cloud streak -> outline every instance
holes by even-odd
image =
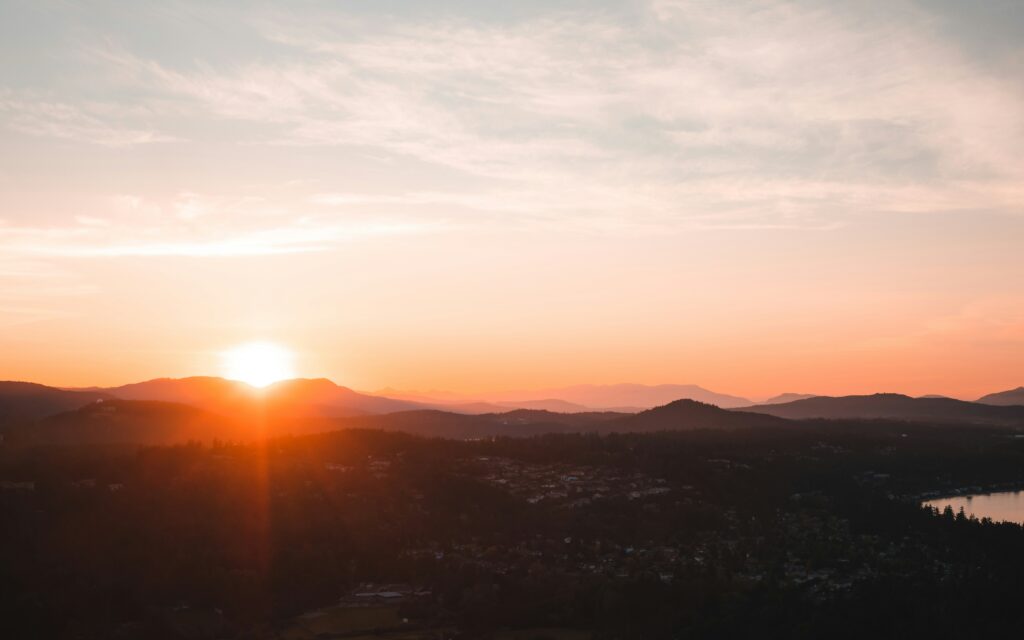
[[[0,90],[0,119],[8,128],[28,135],[50,137],[110,147],[119,147],[175,141],[177,139],[150,128],[135,128],[123,126],[117,117],[102,112],[109,110],[102,107],[77,105],[64,102],[44,100],[28,96],[23,98],[7,96]]]

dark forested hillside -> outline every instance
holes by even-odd
[[[606,412],[561,413],[542,410],[519,409],[505,412],[472,415],[435,410],[419,410],[338,418],[327,415],[310,415],[308,404],[264,403],[256,411],[251,404],[234,414],[224,407],[217,413],[178,403],[116,400],[49,417],[41,422],[24,424],[4,431],[13,442],[41,444],[110,443],[172,444],[190,440],[210,442],[215,439],[241,441],[288,434],[295,435],[349,428],[377,429],[404,432],[420,436],[465,439],[530,436],[548,433],[585,432],[603,433],[708,429],[731,429],[785,424],[785,420],[759,414],[729,411],[694,401],[684,400],[637,414]]]
[[[772,416],[740,410],[729,411],[716,406],[691,400],[678,400],[669,404],[619,419],[602,427],[602,431],[640,432],[645,431],[665,431],[707,429],[734,429],[747,427],[776,426],[785,424],[785,420]]]
[[[183,443],[192,440],[199,441],[217,438],[236,440],[242,435],[235,426],[215,415],[188,405],[167,402],[114,400],[97,401],[75,410],[50,416],[16,431],[15,441],[42,444],[155,444]]]
[[[44,417],[79,408],[100,399],[112,397],[107,394],[96,391],[70,391],[27,382],[2,381],[0,385],[0,428],[7,426],[33,421]]]
[[[1016,431],[993,428],[842,422],[746,428],[604,435],[567,434],[465,441],[421,438],[397,432],[350,430],[261,442],[124,449],[88,447],[0,447],[0,610],[6,635],[19,638],[303,639],[349,637],[412,640],[418,638],[809,638],[1011,637],[1022,623],[1020,574],[1024,571],[1024,531],[1017,525],[993,523],[921,508],[918,496],[961,489],[1021,486],[1024,446]]]
[[[359,393],[325,379],[299,379],[283,380],[261,389],[256,389],[244,383],[215,377],[192,377],[176,379],[163,378],[101,390],[114,397],[131,400],[154,400],[187,404],[225,415],[256,412],[268,410],[281,412],[286,406],[290,412],[306,415],[332,417],[385,413],[420,408],[420,404]]]

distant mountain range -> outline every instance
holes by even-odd
[[[281,414],[262,420],[219,415],[185,404],[154,401],[114,399],[94,402],[72,411],[65,412],[7,430],[14,442],[32,444],[165,444],[218,439],[246,441],[265,436],[297,435],[351,428],[401,431],[425,437],[472,439],[496,437],[522,437],[552,433],[580,432],[619,433],[708,429],[722,430],[785,425],[788,421],[770,416],[728,410],[689,400],[682,400],[636,414],[623,414],[610,412],[560,413],[538,410],[515,410],[506,412],[472,415],[428,409],[341,418],[308,417],[299,419]]]
[[[1020,405],[1024,406],[1024,387],[1018,387],[1018,388],[1006,391],[989,394],[978,399],[977,402],[985,404],[1002,406],[1015,405]]]
[[[835,397],[819,396],[778,404],[769,404],[747,407],[743,411],[765,414],[795,420],[818,418],[833,419],[891,419],[948,423],[950,422],[1024,426],[1024,406],[998,406],[945,398],[925,397],[915,398],[900,394],[880,393],[881,394]]]
[[[620,418],[606,425],[609,431],[630,432],[669,431],[704,429],[729,430],[733,429],[778,426],[786,424],[787,420],[772,416],[748,412],[744,410],[726,410],[716,406],[691,400],[677,400],[666,405],[653,408],[635,415]]]
[[[754,404],[750,399],[714,392],[696,385],[664,384],[663,385],[623,384],[597,385],[588,384],[536,390],[495,392],[481,396],[468,396],[441,391],[421,392],[407,392],[391,389],[383,389],[378,393],[419,403],[451,408],[472,408],[482,403],[494,407],[543,408],[550,410],[607,410],[627,412],[637,412],[657,406],[661,406],[680,399],[688,399],[711,404],[724,408],[737,408]]]
[[[499,413],[517,409],[539,410],[563,413],[576,413],[593,411],[590,407],[557,399],[496,402],[471,402],[451,404],[438,403],[427,400],[420,402],[425,406],[461,413],[470,414]],[[640,410],[635,408],[616,408],[610,410],[626,412],[635,412]]]
[[[190,377],[178,379],[163,378],[111,388],[95,388],[90,391],[125,400],[146,400],[183,403],[217,413],[260,412],[285,410],[306,415],[337,417],[394,412],[422,408],[418,403],[359,393],[326,379],[294,379],[277,382],[262,389],[257,389],[245,383],[216,377]]]
[[[520,394],[519,399],[530,399],[538,395],[549,398],[556,398],[596,409],[618,407],[637,407],[645,409],[664,405],[677,400],[692,400],[717,406],[723,408],[732,408],[746,406],[753,404],[750,400],[741,397],[713,392],[696,385],[683,385],[673,384],[653,385],[625,384],[606,385],[580,385],[543,390],[527,396]]]
[[[816,419],[849,420],[880,419],[938,423],[962,423],[1024,427],[1024,405],[1013,404],[1024,388],[983,397],[984,403],[937,397],[914,398],[896,393],[837,397],[783,394],[758,405],[729,409],[689,399],[676,399],[640,412],[593,411],[586,405],[557,398],[441,405],[363,394],[325,379],[299,379],[280,382],[263,389],[211,376],[178,379],[159,379],[111,388],[61,389],[23,382],[0,382],[0,430],[13,441],[56,443],[164,443],[217,438],[245,440],[268,435],[298,434],[352,427],[400,430],[431,437],[476,438],[562,432],[617,432],[757,428],[786,425],[788,421]],[[596,389],[608,388],[613,406],[621,402],[646,403],[653,398],[701,388],[676,385],[613,385],[606,387],[586,385],[566,388],[574,398],[595,402]],[[743,399],[726,395],[730,406]]]
[[[816,397],[814,394],[784,393],[765,400],[759,403],[750,403],[755,404],[766,405],[786,403]]]

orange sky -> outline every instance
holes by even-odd
[[[946,3],[907,3],[868,10],[837,2],[817,11],[789,2],[715,4],[659,1],[587,7],[526,3],[514,10],[454,4],[437,12],[312,5],[304,14],[189,2],[91,11],[45,2],[0,8],[0,143],[0,377],[61,385],[112,385],[156,377],[222,373],[221,353],[251,340],[275,341],[295,351],[298,375],[326,377],[355,388],[480,392],[586,383],[689,383],[756,398],[787,391],[832,394],[891,391],[972,397],[1024,384],[1024,87],[1017,25],[986,13],[948,13]]]

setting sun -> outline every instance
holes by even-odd
[[[294,377],[293,354],[288,349],[276,344],[264,342],[255,342],[241,345],[223,353],[224,375],[228,378],[245,382],[256,387],[263,387],[283,379]]]

